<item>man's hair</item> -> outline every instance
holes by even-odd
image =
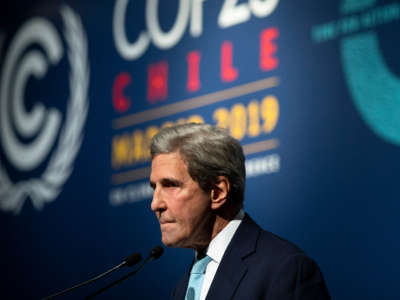
[[[219,176],[225,176],[230,181],[230,190],[228,196],[228,202],[234,203],[242,205],[244,197],[245,185],[245,159],[242,148],[239,142],[228,134],[224,129],[206,124],[201,124],[191,123],[189,124],[178,125],[161,129],[153,138],[150,149],[152,160],[157,155],[178,152],[187,165],[189,175],[197,182],[203,191],[208,192],[213,188]]]

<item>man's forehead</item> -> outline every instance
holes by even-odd
[[[187,174],[187,167],[185,162],[177,151],[172,153],[158,154],[152,159],[150,179],[155,178],[153,179],[158,180],[161,178],[176,178],[183,176]]]

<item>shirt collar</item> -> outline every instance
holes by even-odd
[[[208,247],[206,252],[207,256],[211,257],[213,261],[217,262],[219,264],[221,261],[226,249],[228,246],[236,231],[245,215],[245,214],[242,208],[235,217],[224,227],[222,231],[218,233],[210,243]],[[197,258],[197,251],[196,256]]]

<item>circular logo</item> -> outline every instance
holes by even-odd
[[[400,90],[400,79],[390,71],[380,50],[377,34],[373,29],[369,31],[352,35],[341,40],[341,51],[343,67],[347,83],[355,105],[366,123],[378,136],[393,144],[400,145],[400,104],[399,100]],[[371,27],[384,21],[389,18],[393,18],[399,14],[399,7],[396,3],[384,9],[378,8],[371,13],[366,13],[361,20],[365,27]],[[341,9],[343,13],[355,13],[369,8],[375,6],[376,0],[343,0]]]
[[[26,172],[34,170],[45,161],[54,147],[54,150],[44,170],[40,176],[14,182],[9,177],[4,165],[0,161],[0,209],[18,214],[27,198],[31,199],[34,207],[39,210],[43,208],[44,204],[55,200],[73,169],[73,162],[80,148],[83,137],[83,128],[86,120],[88,109],[88,101],[87,96],[89,80],[89,67],[87,49],[87,39],[79,16],[65,5],[61,10],[70,69],[69,78],[70,95],[68,100],[66,113],[63,119],[61,112],[55,108],[46,108],[44,104],[38,101],[31,109],[27,110],[24,103],[24,93],[28,81],[32,76],[39,80],[44,76],[51,65],[58,65],[64,54],[63,44],[56,28],[50,22],[43,18],[33,18],[26,22],[18,31],[12,40],[6,54],[1,75],[0,90],[0,143],[7,161],[17,170],[21,172]],[[40,46],[43,51],[28,46],[34,43]],[[30,142],[22,142],[23,138]]]

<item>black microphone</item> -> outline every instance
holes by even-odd
[[[46,297],[41,300],[47,300],[52,299],[58,296],[62,295],[80,287],[84,286],[101,278],[124,266],[128,266],[130,267],[136,264],[143,259],[140,253],[134,253],[130,255],[124,260],[124,261],[116,266],[97,276],[82,283],[76,285],[72,287],[61,291]]]
[[[155,246],[150,252],[148,256],[144,261],[139,267],[139,268],[129,273],[117,280],[111,283],[91,294],[84,299],[90,299],[110,288],[118,283],[123,281],[128,278],[137,273],[142,269],[143,269],[144,265],[148,263],[149,261],[158,259],[162,254],[163,254],[164,250],[161,246]]]
[[[154,259],[155,260],[157,259],[163,254],[164,250],[161,246],[157,246],[155,247],[151,250],[149,255],[147,259],[146,257],[146,260]]]
[[[129,267],[130,267],[136,264],[143,259],[140,253],[134,253],[130,255],[121,263],[121,267],[125,265]]]

